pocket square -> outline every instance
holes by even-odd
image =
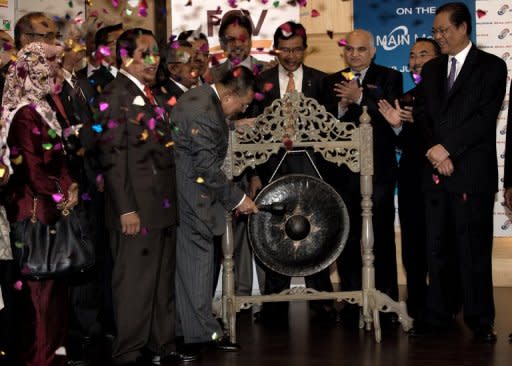
[[[146,103],[145,102],[143,98],[139,95],[135,97],[132,103],[134,105],[141,106],[145,106]]]

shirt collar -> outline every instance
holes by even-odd
[[[102,61],[101,64],[105,67],[106,67],[109,72],[115,77],[116,77],[119,70],[119,69],[112,65],[111,65],[104,61]]]
[[[67,70],[65,69],[61,69],[63,70],[63,74],[64,80],[70,84],[72,87],[73,85],[72,80],[73,74]]]
[[[189,88],[179,82],[175,79],[171,77],[170,76],[170,80],[172,80],[183,92],[187,92],[189,89]]]
[[[449,56],[448,63],[450,65],[452,57],[456,59],[458,64],[461,65],[463,65],[472,46],[472,42],[470,41],[469,41],[467,46],[457,54],[453,56]]]
[[[288,72],[279,62],[278,67],[278,71],[281,76],[285,76],[288,77]],[[294,76],[294,78],[298,75],[302,73],[302,63],[299,68],[292,72]]]
[[[142,83],[136,78],[124,69],[120,69],[119,72],[128,78],[145,94],[145,85]]]

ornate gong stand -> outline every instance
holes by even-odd
[[[375,288],[375,279],[373,247],[374,243],[372,217],[373,135],[370,119],[365,105],[358,128],[354,123],[342,123],[335,118],[313,99],[305,97],[300,92],[287,93],[282,99],[275,100],[257,119],[253,128],[244,128],[242,132],[233,130],[230,135],[229,148],[223,169],[228,177],[239,176],[248,167],[254,167],[267,161],[271,155],[275,154],[284,147],[311,148],[325,159],[340,166],[345,163],[352,171],[361,173],[360,186],[362,198],[362,235],[361,240],[363,265],[362,270],[362,290],[345,292],[319,292],[313,289],[298,287],[293,287],[278,294],[253,296],[236,296],[234,282],[234,246],[231,211],[226,213],[226,229],[222,243],[224,255],[222,297],[213,307],[218,316],[222,316],[224,327],[232,342],[236,342],[236,316],[238,311],[249,308],[255,304],[260,305],[264,302],[319,300],[332,299],[338,302],[344,301],[362,306],[362,316],[359,327],[371,331],[373,326],[376,343],[381,341],[381,330],[378,312],[396,312],[405,332],[412,327],[412,319],[408,316],[404,302],[396,302]]]

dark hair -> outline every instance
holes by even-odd
[[[441,55],[441,49],[438,43],[434,40],[430,38],[418,37],[415,42],[416,43],[422,42],[429,43],[433,46],[436,57],[437,56]]]
[[[177,40],[192,41],[189,39],[192,35],[194,41],[195,40],[203,40],[208,41],[207,37],[204,33],[195,31],[196,30],[185,30],[187,31],[183,31],[178,35]]]
[[[96,32],[94,40],[95,42],[95,47],[97,48],[101,46],[105,46],[108,45],[108,35],[113,32],[118,31],[123,29],[123,27],[122,23],[121,23],[101,28]]]
[[[150,35],[154,37],[153,33],[149,30],[141,28],[133,28],[125,31],[121,34],[117,40],[116,47],[116,63],[118,68],[121,68],[122,62],[121,52],[123,49],[127,56],[132,57],[137,46],[136,42],[138,38],[142,35]]]
[[[231,70],[224,75],[218,82],[231,92],[238,95],[243,95],[250,90],[254,90],[255,82],[255,76],[251,70],[244,66],[236,66]]]
[[[436,10],[436,15],[437,15],[443,12],[450,12],[450,22],[458,28],[462,23],[466,23],[467,29],[466,33],[468,36],[471,35],[472,29],[472,21],[471,14],[468,8],[464,3],[460,2],[454,2],[450,3],[447,3],[443,5]]]
[[[54,21],[45,14],[46,13],[40,12],[29,12],[21,17],[15,24],[14,33],[14,37],[15,45],[17,49],[22,49],[21,40],[21,36],[24,34],[33,32],[33,27],[32,22],[38,20],[46,20],[50,22]]]
[[[249,16],[249,12],[245,10],[231,10],[226,13],[222,18],[221,23],[219,30],[219,39],[221,44],[225,44],[225,32],[229,25],[236,24],[246,29],[251,39],[252,35],[253,27],[252,22]]]
[[[278,44],[279,40],[288,40],[293,37],[298,36],[302,38],[304,48],[307,48],[307,38],[306,31],[303,25],[299,23],[296,23],[292,21],[288,21],[288,22],[281,24],[276,30],[274,34],[274,47],[278,49]]]
[[[170,43],[166,43],[160,51],[160,63],[158,68],[157,79],[160,82],[166,80],[171,76],[168,69],[168,63],[179,63],[180,61],[178,58],[179,50],[176,46],[176,43],[180,48],[183,47],[192,48],[192,44],[187,41],[183,40],[178,40]]]

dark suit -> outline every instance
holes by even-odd
[[[213,83],[217,82],[222,79],[222,77],[234,67],[239,65],[233,65],[229,59],[224,62],[210,68],[209,71],[211,75]],[[255,75],[259,74],[267,64],[267,62],[259,60],[252,56],[249,56],[250,61],[250,65],[246,67],[252,70]]]
[[[169,114],[172,110],[173,106],[167,102],[174,96],[177,100],[180,96],[184,94],[184,92],[176,82],[170,78],[167,79],[160,83],[153,88],[153,93],[159,104],[165,108]]]
[[[171,120],[175,125],[173,129],[173,137],[175,145],[177,173],[178,203],[180,220],[177,238],[177,270],[176,275],[177,309],[179,316],[177,334],[184,336],[185,343],[211,342],[213,333],[221,334],[221,327],[212,315],[211,304],[211,295],[214,273],[214,237],[222,235],[225,230],[225,213],[232,210],[243,198],[243,192],[227,179],[221,168],[227,152],[229,129],[218,97],[210,85],[203,85],[189,91],[182,96],[172,111]]]
[[[507,124],[506,143],[505,152],[504,175],[504,188],[512,187],[512,111],[511,113],[512,105],[512,99],[509,99],[508,115],[507,120]]]
[[[269,91],[263,94],[264,98],[256,103],[257,105],[258,114],[263,113],[265,107],[269,106],[274,100],[281,98],[279,78],[279,65],[260,74],[257,79],[256,90],[264,90],[264,85],[270,83],[274,86]],[[288,174],[306,174],[318,177],[314,168],[306,155],[298,153],[294,155],[288,155],[273,179]],[[317,99],[323,92],[323,88],[322,81],[326,74],[318,70],[302,65],[303,74],[301,90],[305,97]],[[280,274],[266,268],[265,287],[264,294],[269,294],[278,293],[290,287],[291,278]],[[332,287],[329,275],[329,270],[328,268],[314,275],[305,277],[306,286],[321,291],[332,291]],[[273,155],[267,162],[256,169],[264,187],[268,184],[271,177],[285,153],[281,150],[277,155]],[[263,308],[265,313],[277,305],[272,303],[266,303]],[[316,157],[313,151],[308,151],[314,163],[318,163]],[[282,88],[286,88],[285,84]]]
[[[95,89],[98,94],[102,93],[107,85],[115,79],[113,75],[108,68],[103,65],[101,65],[98,69],[94,71],[88,79],[91,86]]]
[[[394,192],[397,170],[397,164],[395,154],[396,135],[388,123],[379,112],[377,102],[381,99],[385,99],[392,103],[402,95],[402,77],[400,73],[394,70],[371,63],[362,82],[363,91],[361,104],[350,104],[346,113],[341,117],[341,121],[354,122],[359,126],[359,118],[362,112],[362,106],[366,105],[371,118],[371,124],[373,128],[374,159],[373,202],[373,225],[375,238],[374,249],[375,258],[376,288],[396,299],[398,295],[396,253],[394,235]],[[341,280],[341,285],[344,290],[356,290],[361,288],[361,269],[362,265],[360,244],[361,234],[361,201],[359,179],[359,173],[353,173],[345,166],[337,167],[327,163],[323,168],[326,181],[332,185],[342,197],[348,209],[351,225],[350,233],[344,250],[337,261],[338,270]],[[346,80],[342,74],[351,70],[347,68],[324,78],[324,97],[322,101],[328,111],[338,117],[338,105],[339,99],[334,92],[334,84]]]
[[[163,354],[171,352],[174,348],[174,291],[176,200],[175,169],[170,129],[166,115],[159,115],[146,96],[136,84],[120,72],[114,81],[109,84],[100,98],[100,102],[107,102],[109,107],[99,116],[103,130],[100,147],[105,180],[105,207],[106,225],[109,230],[114,264],[112,278],[113,301],[117,332],[113,345],[112,355],[115,362],[132,362],[139,356],[142,348],[146,347],[154,353]],[[132,236],[122,234],[120,216],[135,211],[140,218],[141,230],[139,234]]]
[[[424,171],[423,186],[425,190],[426,224],[429,277],[428,314],[430,322],[444,324],[452,319],[448,301],[451,288],[446,284],[450,246],[455,246],[458,257],[463,294],[464,321],[473,330],[493,325],[495,315],[493,293],[491,260],[493,233],[493,208],[498,179],[496,148],[496,120],[504,98],[507,69],[504,61],[472,46],[452,88],[448,91],[447,80],[448,56],[441,56],[423,65],[422,82],[419,87],[414,108],[415,119],[422,129],[427,149],[440,143],[448,152],[454,166],[454,173],[448,177],[443,176],[427,164]],[[453,233],[454,240],[447,240],[448,233]]]

